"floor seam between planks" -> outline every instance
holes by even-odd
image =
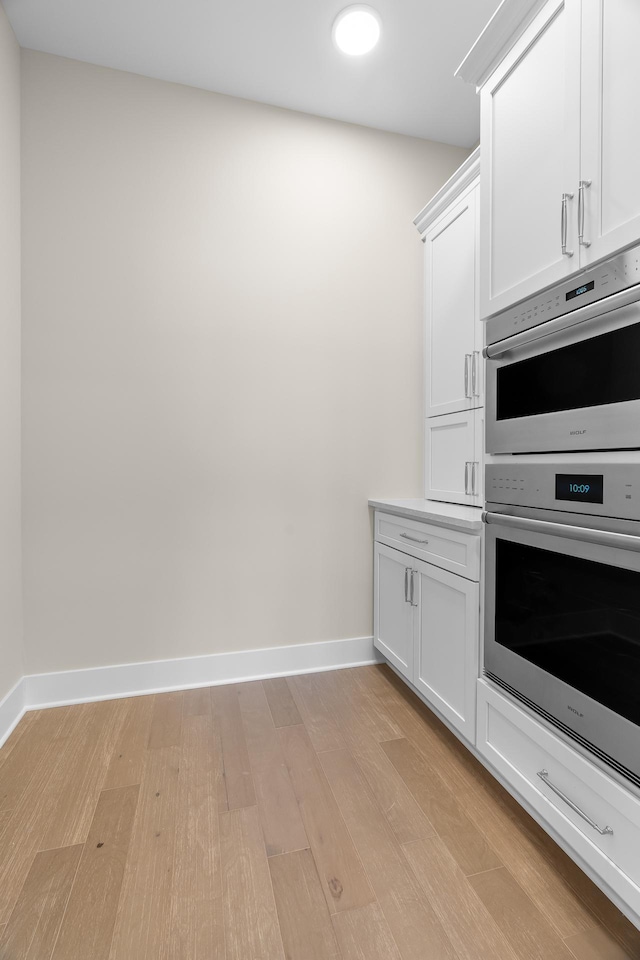
[[[311,850],[310,846],[307,846],[285,851],[279,853],[271,854],[267,854],[267,859],[272,860],[284,856],[288,856],[294,853],[298,853],[304,850]]]
[[[75,869],[72,881],[69,888],[68,894],[64,908],[62,911],[57,931],[49,957],[53,957],[57,943],[60,937],[71,896],[77,878],[85,847],[83,843],[83,848],[78,859]]]
[[[501,864],[494,867],[487,868],[486,870],[482,870],[474,872],[475,873],[465,874],[465,878],[469,879],[489,873],[502,869],[507,869],[506,865],[501,863]]]
[[[106,793],[115,790],[125,789],[126,787],[141,786],[141,781],[133,781],[131,782],[123,783],[116,786],[103,788],[100,792],[100,794]]]

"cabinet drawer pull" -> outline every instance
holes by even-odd
[[[472,354],[464,354],[464,388],[465,392],[464,394],[465,398],[470,399],[472,395],[470,391],[469,384],[469,366],[472,359]]]
[[[408,576],[410,568],[405,568],[404,585],[404,598],[405,602],[409,602],[408,591]]]
[[[563,256],[572,257],[575,254],[571,251],[567,250],[568,220],[568,215],[567,206],[568,200],[573,199],[574,193],[562,193],[561,220],[561,250]]]
[[[549,775],[547,770],[543,769],[537,773],[538,777],[561,799],[577,814],[585,821],[596,831],[601,835],[613,835],[614,832],[612,828],[608,826],[601,828],[557,787],[548,779]]]
[[[415,543],[424,544],[428,544],[430,540],[426,539],[420,539],[412,536],[406,533],[400,533],[400,537]]]
[[[472,461],[472,472],[471,487],[471,491],[472,495],[477,496],[476,479],[476,470],[478,463],[477,461]]]
[[[590,180],[579,180],[578,212],[579,234],[578,236],[579,244],[586,247],[590,246],[591,242],[584,239],[585,225],[585,196],[584,192],[586,187],[591,187],[592,181]]]
[[[465,495],[470,495],[469,482],[469,469],[471,462],[467,461],[465,464],[465,472],[464,489]]]
[[[417,602],[414,603],[414,576],[416,572],[413,569],[409,572],[411,573],[410,582],[410,602],[412,606],[418,606]]]

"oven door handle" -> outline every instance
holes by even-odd
[[[511,354],[515,357],[516,353],[537,341],[549,338],[579,324],[595,318],[600,319],[613,311],[637,302],[640,298],[637,285],[630,288],[623,290],[552,320],[544,321],[532,328],[510,336],[503,340],[487,346],[483,350],[483,357],[490,359],[495,359],[507,353]]]
[[[618,533],[554,522],[543,521],[513,516],[495,512],[485,512],[483,518],[487,524],[497,524],[534,533],[546,534],[557,537],[591,543],[597,545],[640,552],[640,536]]]

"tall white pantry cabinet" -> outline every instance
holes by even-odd
[[[640,2],[636,0],[504,0],[456,73],[480,91],[482,162],[480,178],[480,317],[485,320],[566,279],[577,277],[584,270],[640,242],[640,178],[637,161],[640,133],[635,117],[640,91]],[[476,754],[545,829],[640,929],[640,792],[635,784],[482,675],[477,682]]]
[[[479,623],[481,513],[470,505],[481,504],[483,394],[480,317],[484,320],[640,241],[640,132],[635,106],[640,97],[640,0],[504,0],[457,72],[480,91],[482,160],[474,153],[415,220],[425,242],[425,359],[426,501],[375,501],[375,645],[537,821],[640,929],[640,789],[483,675],[480,670]],[[613,943],[611,956],[624,955]]]
[[[476,715],[476,687],[479,669],[479,638],[481,511],[482,495],[483,429],[483,334],[479,319],[478,294],[478,216],[479,153],[477,149],[415,219],[425,245],[425,498],[412,513],[411,503],[387,501],[371,502],[375,507],[374,590],[374,642],[386,659],[463,739],[475,743]]]
[[[484,392],[482,355],[483,331],[479,318],[479,192],[480,158],[478,149],[472,153],[456,173],[435,196],[414,221],[424,241],[425,340],[425,499],[479,506],[483,503],[483,458]]]

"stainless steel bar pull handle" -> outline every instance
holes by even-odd
[[[409,602],[408,589],[408,577],[410,568],[405,568],[404,585],[404,598],[405,602]]]
[[[478,492],[476,485],[476,471],[478,464],[477,461],[472,462],[471,489],[472,495],[476,496]]]
[[[418,606],[418,602],[414,602],[414,575],[418,572],[412,569],[410,572],[411,575],[410,580],[410,602],[412,606]]]
[[[561,799],[578,815],[592,827],[596,831],[601,835],[613,835],[614,831],[609,825],[602,828],[594,821],[557,787],[549,780],[548,770],[544,769],[537,773],[538,777]]]
[[[579,232],[578,236],[579,244],[586,247],[590,246],[591,242],[584,239],[585,225],[585,188],[590,187],[593,181],[589,180],[580,180],[579,183],[578,210],[578,216]]]
[[[511,516],[507,514],[492,511],[485,514],[485,520],[487,524],[496,524],[559,538],[574,540],[596,545],[630,550],[634,552],[640,551],[640,537],[632,534],[623,534],[586,527],[579,527],[569,524]]]
[[[471,354],[464,354],[464,392],[465,398],[470,398],[471,396],[469,385],[469,364],[471,360],[472,356]]]
[[[473,397],[480,397],[478,386],[479,374],[478,366],[480,362],[480,352],[475,350],[473,354],[472,373],[472,393]]]
[[[574,253],[575,252],[567,250],[568,222],[568,212],[567,208],[568,200],[573,199],[574,193],[562,193],[561,220],[561,248],[563,256],[573,257]]]
[[[630,288],[608,295],[606,300],[600,300],[575,310],[554,320],[547,320],[534,328],[509,337],[504,340],[486,347],[483,352],[486,358],[495,359],[508,353],[511,359],[515,359],[519,353],[533,343],[543,340],[547,342],[542,346],[546,349],[552,338],[579,324],[586,324],[580,328],[586,332],[602,325],[603,319],[608,320],[613,311],[634,305],[640,300],[637,284]]]
[[[426,539],[420,539],[412,536],[406,533],[400,533],[400,537],[412,542],[420,544],[428,544],[430,540]]]
[[[465,495],[470,495],[469,484],[469,469],[471,462],[467,461],[465,464]]]

